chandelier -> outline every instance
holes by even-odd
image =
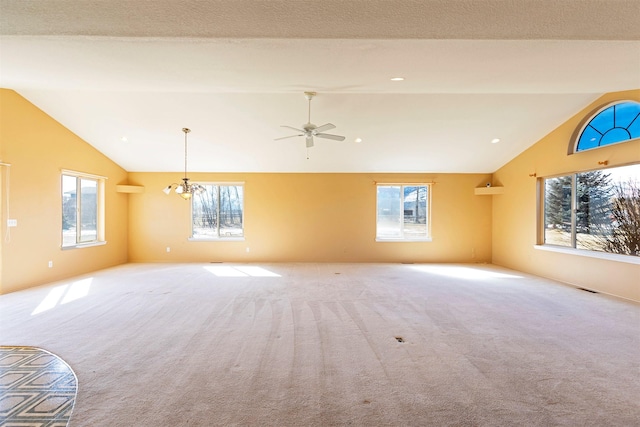
[[[201,193],[205,191],[204,187],[198,184],[189,184],[189,179],[187,176],[187,135],[191,130],[187,128],[183,128],[182,131],[184,132],[185,136],[184,144],[185,148],[184,162],[185,166],[185,175],[182,179],[183,183],[173,183],[169,185],[165,188],[163,190],[166,195],[170,194],[171,190],[175,188],[175,193],[180,195],[183,199],[187,200],[191,199],[192,195]]]

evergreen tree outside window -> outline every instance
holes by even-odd
[[[544,244],[627,255],[640,256],[640,164],[603,169],[544,179]]]
[[[579,133],[572,152],[576,153],[582,151],[597,148],[608,145],[640,138],[640,103],[633,101],[624,101],[609,105],[599,111],[589,119]]]

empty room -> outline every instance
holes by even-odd
[[[635,0],[286,1],[282,0],[144,1],[0,0],[0,426],[634,426],[640,418],[640,6]]]

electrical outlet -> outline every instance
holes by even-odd
[[[248,247],[246,247],[246,251],[247,253],[250,252],[250,248]]]
[[[7,226],[10,227],[17,227],[17,219],[8,219],[7,222]]]
[[[171,250],[171,248],[170,247],[166,247],[166,251],[168,254]]]
[[[53,267],[53,261],[50,260],[48,263],[48,267],[51,268]]]

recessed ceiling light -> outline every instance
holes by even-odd
[[[127,142],[128,140],[129,139],[125,136],[122,136],[121,139],[122,142]]]
[[[362,138],[357,138],[353,141],[356,143],[358,143],[362,142]]]
[[[491,140],[492,145],[493,144],[495,144],[501,141],[500,140],[499,138],[495,138]]]
[[[402,81],[405,79],[402,77],[395,77],[391,78],[391,81]]]

